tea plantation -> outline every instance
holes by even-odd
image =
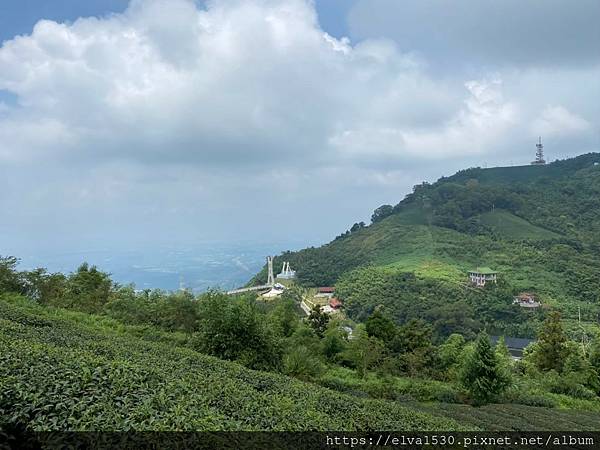
[[[597,413],[558,410],[511,405],[492,405],[482,408],[454,405],[405,403],[359,398],[279,375],[255,371],[184,348],[185,336],[142,327],[125,326],[114,320],[65,310],[43,307],[20,297],[6,296],[0,299],[0,423],[15,428],[43,431],[54,430],[374,430],[378,429],[415,430],[540,429],[597,429],[600,417]]]
[[[103,326],[85,318],[77,320],[78,314],[24,304],[25,300],[9,303],[0,299],[0,419],[2,423],[41,431],[60,430],[349,430],[394,429],[426,430],[477,429],[471,426],[463,426],[451,419],[438,417],[391,402],[355,398],[282,376],[254,371],[182,348],[177,348],[171,343],[152,342],[110,329],[110,322]]]

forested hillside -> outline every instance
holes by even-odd
[[[449,332],[484,326],[518,335],[532,335],[539,317],[534,313],[527,316],[512,304],[512,297],[522,291],[535,292],[544,305],[558,308],[565,317],[575,319],[580,311],[585,322],[596,322],[600,315],[600,154],[594,153],[546,165],[465,170],[432,184],[426,183],[415,186],[413,191],[395,206],[383,205],[375,210],[371,224],[358,223],[327,245],[283,254],[276,261],[288,260],[297,271],[300,282],[307,286],[335,284],[351,318],[364,320],[379,304],[401,322],[412,317],[430,317]],[[499,272],[500,285],[475,292],[467,287],[467,271],[480,266],[491,267]],[[463,323],[447,327],[447,323],[457,320],[458,315]],[[265,272],[258,275],[257,280],[264,278]]]

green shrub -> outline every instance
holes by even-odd
[[[324,366],[320,359],[305,346],[302,346],[291,349],[291,351],[284,356],[283,363],[283,373],[305,381],[309,381],[317,379],[324,372]]]

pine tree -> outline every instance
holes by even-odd
[[[461,374],[461,380],[463,384],[467,389],[472,397],[476,405],[482,405],[490,402],[496,399],[508,386],[510,381],[491,344],[488,335],[483,331],[478,337],[473,351],[469,356],[466,361]]]
[[[465,344],[465,340],[463,336],[459,334],[451,334],[445,342],[438,347],[436,356],[437,362],[437,370],[442,373],[447,380],[455,380],[457,377],[457,372],[460,368],[461,355],[464,349]]]
[[[560,313],[556,311],[550,313],[548,317],[543,324],[539,333],[534,358],[535,363],[538,368],[543,371],[555,370],[561,372],[568,354],[567,338],[564,332],[561,321]]]

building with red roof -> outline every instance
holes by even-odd
[[[342,306],[342,302],[339,299],[335,298],[331,298],[329,302],[329,306],[334,309],[338,309],[339,308]]]

